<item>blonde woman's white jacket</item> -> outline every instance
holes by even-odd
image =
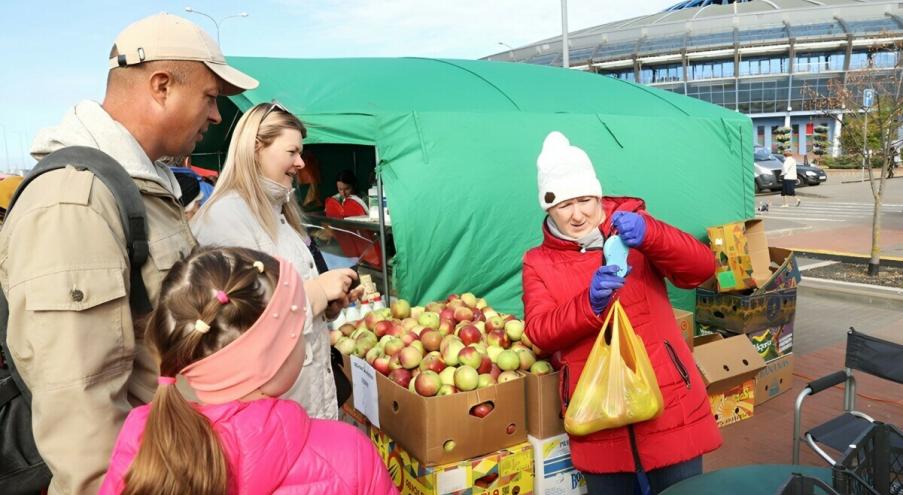
[[[283,200],[271,200],[272,211],[277,220],[277,237],[274,241],[254,216],[249,206],[237,192],[230,192],[218,199],[205,210],[192,219],[191,228],[199,244],[226,247],[236,246],[253,249],[288,260],[296,267],[305,283],[308,317],[305,322],[306,359],[299,378],[292,387],[283,397],[299,402],[311,417],[322,419],[338,419],[338,410],[334,378],[332,373],[330,349],[327,321],[324,312],[327,302],[325,294],[316,281],[318,273],[314,260],[302,237],[289,224],[281,212]]]

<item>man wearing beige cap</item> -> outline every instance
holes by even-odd
[[[130,276],[124,231],[117,204],[109,188],[91,172],[68,167],[40,175],[21,194],[0,232],[0,282],[9,302],[6,349],[32,396],[32,419],[35,442],[52,475],[50,494],[96,493],[107,467],[109,456],[122,422],[133,405],[150,401],[155,392],[157,368],[143,341],[143,316],[129,309]],[[31,153],[37,160],[68,146],[85,146],[101,150],[117,161],[137,184],[145,210],[149,257],[140,270],[150,300],[155,301],[162,279],[176,260],[188,254],[195,242],[181,213],[179,185],[169,169],[155,162],[163,156],[188,156],[211,125],[221,122],[216,101],[218,95],[234,95],[257,86],[257,81],[228,65],[215,41],[197,26],[175,15],[159,14],[135,22],[119,34],[109,56],[109,72],[104,102],[83,101],[67,112],[59,126],[41,131],[34,140]]]

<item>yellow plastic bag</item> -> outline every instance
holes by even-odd
[[[589,355],[565,414],[564,423],[566,431],[571,435],[584,436],[601,430],[614,428],[655,418],[663,409],[663,400],[653,368],[641,339],[636,335],[620,302],[616,300],[608,315]]]

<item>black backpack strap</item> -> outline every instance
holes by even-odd
[[[70,146],[52,153],[41,160],[21,183],[9,204],[7,215],[27,185],[44,173],[54,170],[71,166],[79,170],[88,170],[101,180],[113,194],[117,202],[122,224],[126,237],[130,268],[130,279],[129,302],[133,312],[141,315],[149,313],[152,308],[141,273],[141,268],[145,263],[149,254],[145,210],[140,192],[133,180],[119,163],[104,152],[94,148],[79,146]]]

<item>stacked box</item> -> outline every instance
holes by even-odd
[[[755,391],[756,387],[755,380],[747,380],[741,384],[718,393],[709,394],[709,399],[712,411],[716,421],[719,427],[723,427],[752,417],[754,411],[755,401]]]
[[[534,490],[536,495],[578,495],[587,493],[586,482],[581,472],[574,468],[571,459],[569,444],[569,437],[566,433],[549,438],[541,439],[528,435],[528,440],[534,450]]]
[[[533,447],[527,442],[472,459],[433,466],[427,466],[420,462],[384,432],[371,426],[370,437],[386,465],[391,477],[402,495],[529,495],[534,493],[534,474]]]
[[[779,395],[792,389],[793,385],[794,354],[788,354],[779,358],[770,361],[766,366],[756,377],[755,405],[759,405]]]
[[[525,384],[527,431],[528,435],[541,439],[555,437],[565,432],[559,390],[560,371],[544,375],[529,374],[524,378]]]
[[[694,359],[706,385],[712,412],[720,428],[750,418],[754,413],[756,384],[755,378],[766,366],[764,361],[747,337],[740,335],[725,339],[720,333],[716,333],[697,337],[694,344]]]

